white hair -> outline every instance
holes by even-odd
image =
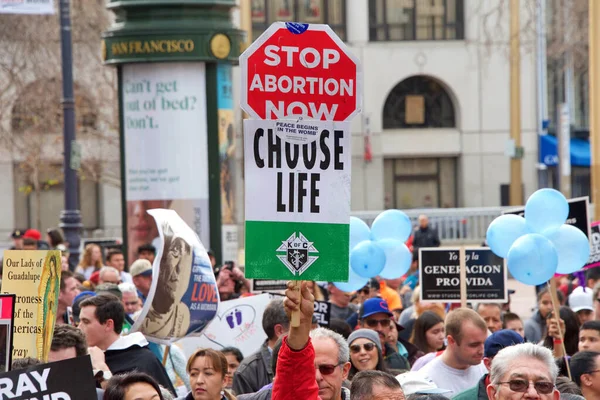
[[[116,268],[109,266],[105,266],[101,268],[99,272],[99,276],[100,280],[102,280],[106,273],[111,272],[115,274],[119,277],[120,277],[120,273]]]
[[[127,282],[126,282],[118,285],[118,287],[122,294],[123,293],[128,293],[133,294],[137,297],[138,296],[136,287],[131,283]]]
[[[547,366],[552,382],[555,383],[559,372],[553,356],[552,351],[545,347],[531,343],[523,343],[507,347],[499,351],[493,359],[490,374],[492,384],[497,385],[510,370],[513,361],[520,358],[527,358],[539,360]]]
[[[349,347],[347,342],[344,337],[337,333],[331,330],[321,327],[315,329],[310,332],[310,336],[313,340],[316,339],[329,339],[333,340],[336,344],[338,348],[338,363],[342,364],[349,362]]]

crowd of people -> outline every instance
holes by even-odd
[[[600,268],[587,270],[585,277],[561,277],[557,296],[560,303],[559,315],[555,315],[551,294],[547,288],[539,288],[536,307],[531,318],[524,320],[510,309],[510,303],[477,303],[461,309],[455,304],[420,302],[417,247],[440,245],[436,233],[422,217],[412,239],[413,262],[406,276],[394,280],[374,278],[356,292],[344,292],[331,283],[303,282],[300,292],[288,287],[284,297],[272,299],[263,312],[262,327],[267,338],[255,354],[244,354],[237,348],[199,349],[188,357],[178,345],[167,347],[148,342],[141,332],[130,332],[143,307],[152,285],[152,268],[157,251],[150,243],[140,246],[128,269],[122,249],[87,244],[75,272],[63,265],[56,323],[49,361],[57,361],[90,354],[99,399],[267,400],[272,399],[324,400],[411,399],[486,399],[541,398],[600,399]],[[210,252],[221,301],[251,296],[250,283],[232,262],[218,267]],[[56,248],[66,252],[61,236],[42,238],[40,233],[14,233],[15,248]],[[331,313],[328,326],[319,328],[313,314],[315,300],[329,302]],[[13,370],[41,362],[33,359],[15,359]],[[290,326],[290,315],[300,313],[300,326]]]

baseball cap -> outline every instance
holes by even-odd
[[[389,315],[389,316],[393,316],[392,312],[389,309],[387,302],[380,298],[376,297],[372,298],[366,300],[361,307],[359,314],[359,318],[362,319],[366,318],[374,314],[381,313],[385,313]]]
[[[143,259],[139,259],[134,262],[133,263],[130,268],[130,273],[132,277],[138,276],[139,275],[150,276],[152,273],[152,265],[149,260]]]
[[[23,237],[23,235],[24,231],[20,229],[16,229],[12,232],[11,237],[14,239],[19,239]]]
[[[419,371],[411,371],[395,376],[401,386],[403,391],[406,396],[413,394],[442,394],[451,392],[451,390],[440,388],[426,375]]]
[[[27,229],[23,235],[23,238],[28,238],[36,240],[41,240],[41,234],[39,230],[33,229]]]
[[[491,358],[495,357],[498,352],[504,348],[509,347],[513,345],[524,343],[523,337],[514,331],[506,329],[495,332],[491,335],[485,340],[484,349],[484,357]]]
[[[594,305],[592,290],[590,289],[584,290],[584,287],[576,287],[573,291],[568,298],[568,303],[573,312],[577,312],[583,310],[587,310],[594,311],[593,303]]]

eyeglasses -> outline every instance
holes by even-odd
[[[328,364],[323,364],[316,367],[319,371],[321,375],[325,376],[326,375],[330,375],[334,373],[336,368],[341,364],[334,365]]]
[[[535,390],[540,394],[549,394],[553,392],[555,386],[552,382],[542,381],[535,382],[524,380],[513,380],[506,382],[501,382],[498,384],[508,384],[510,389],[515,392],[519,392],[524,393],[528,390],[530,383],[533,383]]]
[[[350,346],[350,348],[351,352],[355,354],[360,352],[362,347],[364,347],[365,351],[369,352],[373,350],[375,348],[375,344],[371,343],[365,343],[363,344],[355,344]]]
[[[592,374],[598,372],[600,372],[600,369],[596,369],[598,370],[594,370],[583,373],[585,374]]]
[[[390,319],[380,319],[382,320],[374,319],[366,319],[365,321],[366,325],[370,328],[374,328],[378,326],[380,324],[382,328],[386,328],[389,327],[391,322]]]

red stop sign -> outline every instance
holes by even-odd
[[[251,117],[261,119],[278,119],[300,116],[318,120],[347,121],[361,111],[362,99],[362,70],[358,59],[350,53],[345,45],[329,26],[321,25],[275,22],[240,56],[240,65],[242,69],[242,85],[241,106]]]

